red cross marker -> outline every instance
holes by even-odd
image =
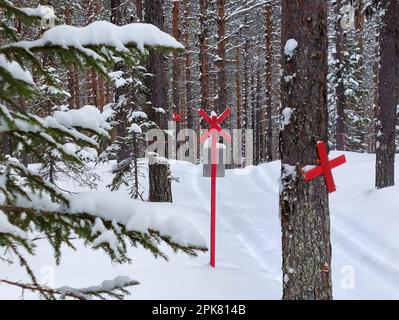
[[[312,169],[305,172],[304,175],[305,180],[309,181],[314,179],[320,176],[324,175],[327,187],[328,193],[332,193],[336,191],[336,187],[332,173],[332,169],[337,167],[346,163],[346,158],[344,154],[334,159],[330,160],[328,158],[326,144],[322,141],[317,142],[317,150],[318,150],[320,166]]]
[[[227,108],[220,116],[214,115],[210,116],[202,109],[199,110],[198,113],[202,118],[210,124],[208,131],[200,137],[200,142],[203,143],[211,136],[211,211],[210,252],[210,265],[214,268],[215,264],[216,234],[216,190],[217,168],[217,141],[218,135],[220,135],[229,142],[231,142],[231,136],[223,130],[220,124],[231,114],[231,109]]]
[[[181,122],[183,118],[184,114],[184,112],[180,113],[173,112],[172,121],[179,122]]]

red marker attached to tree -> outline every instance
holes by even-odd
[[[179,122],[181,122],[183,118],[184,114],[184,112],[180,113],[173,112],[172,121]]]
[[[304,172],[304,176],[305,180],[309,181],[314,179],[320,176],[324,175],[328,192],[332,193],[336,191],[336,187],[332,173],[332,169],[337,167],[346,163],[346,158],[344,154],[334,159],[330,160],[328,158],[326,144],[322,141],[317,142],[317,150],[318,150],[320,166]]]
[[[214,115],[210,116],[202,109],[199,110],[198,113],[205,121],[209,123],[210,127],[206,133],[200,137],[200,142],[203,143],[211,136],[211,220],[210,243],[210,265],[215,268],[215,261],[216,253],[215,255],[216,245],[216,190],[217,168],[217,159],[218,149],[217,151],[218,137],[219,135],[223,137],[226,141],[231,142],[231,136],[223,130],[220,124],[231,114],[231,109],[227,108],[220,116]]]

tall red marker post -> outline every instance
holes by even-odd
[[[216,189],[217,174],[218,162],[218,147],[217,149],[218,141],[218,135],[222,136],[226,141],[231,142],[231,136],[223,130],[220,124],[230,115],[232,109],[228,108],[219,116],[215,115],[210,116],[202,109],[199,110],[198,113],[205,121],[209,123],[210,127],[206,133],[200,137],[200,141],[202,145],[210,136],[211,140],[211,219],[210,242],[210,264],[214,269],[216,264],[216,258]]]

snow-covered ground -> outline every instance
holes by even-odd
[[[35,256],[31,260],[40,279],[58,287],[64,285],[79,287],[96,284],[119,275],[125,275],[141,282],[139,286],[132,287],[130,299],[281,299],[281,260],[280,227],[278,212],[278,198],[280,166],[279,161],[241,170],[228,170],[226,178],[218,180],[217,255],[217,269],[209,268],[207,252],[194,259],[181,254],[175,254],[165,247],[171,261],[156,260],[146,250],[133,248],[129,251],[134,263],[130,265],[113,265],[103,253],[79,246],[79,251],[64,249],[61,266],[55,267],[51,249],[45,244],[39,245]],[[348,164],[333,170],[338,190],[330,198],[332,229],[334,294],[336,299],[399,299],[399,186],[377,191],[374,187],[374,168],[375,156],[351,153],[347,153]],[[173,183],[173,194],[176,205],[168,209],[192,222],[205,237],[209,239],[209,180],[202,177],[202,167],[180,162],[172,166],[174,176],[179,177],[180,182]],[[2,263],[0,273],[13,280],[25,279],[22,269],[16,266],[6,267]],[[104,179],[99,189],[104,190],[111,179],[109,164],[94,169]],[[20,291],[0,284],[0,299],[20,297]],[[63,185],[70,189],[79,189],[79,186]],[[399,159],[396,172],[399,172]],[[338,155],[334,151],[331,156]],[[35,296],[27,294],[28,298]]]

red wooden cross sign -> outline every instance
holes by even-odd
[[[198,113],[205,121],[209,123],[210,127],[206,133],[200,137],[200,142],[203,143],[211,136],[211,219],[210,242],[210,264],[214,269],[215,265],[215,261],[216,253],[215,255],[216,245],[216,189],[217,167],[217,143],[218,135],[220,135],[229,142],[231,142],[231,136],[223,130],[220,124],[231,114],[231,109],[227,108],[220,116],[214,115],[210,116],[202,109],[199,110]]]
[[[181,113],[173,112],[172,121],[179,122],[181,122],[183,118],[184,114],[184,112]]]
[[[346,163],[346,158],[344,154],[334,159],[330,160],[328,158],[326,144],[322,141],[317,142],[317,150],[318,150],[320,166],[312,169],[305,172],[304,175],[305,180],[309,181],[314,179],[320,176],[324,175],[327,187],[328,193],[332,193],[336,191],[336,187],[332,173],[332,169],[337,167]]]

